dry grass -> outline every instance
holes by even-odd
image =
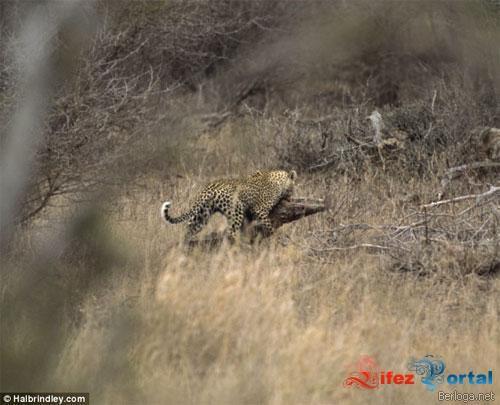
[[[186,201],[206,178],[197,176],[175,180],[169,185],[150,179],[146,190],[118,199],[113,214],[104,221],[99,214],[91,214],[88,237],[76,242],[83,255],[63,259],[64,268],[52,270],[52,277],[70,272],[90,272],[78,279],[78,291],[64,291],[75,286],[75,278],[60,280],[58,286],[68,296],[81,294],[74,307],[68,307],[56,316],[44,312],[55,309],[44,300],[36,312],[28,305],[21,321],[13,322],[17,329],[3,340],[4,348],[25,352],[22,341],[38,350],[40,331],[32,324],[34,316],[60,319],[55,354],[48,370],[31,383],[35,388],[90,391],[94,403],[180,403],[255,404],[406,403],[423,403],[435,399],[420,383],[409,387],[383,387],[377,393],[342,388],[347,368],[363,354],[373,355],[383,368],[404,371],[410,357],[433,353],[443,356],[450,371],[495,369],[499,359],[498,294],[500,287],[498,277],[484,277],[469,271],[481,257],[478,249],[471,249],[467,261],[452,245],[428,251],[427,263],[433,265],[428,274],[395,271],[391,257],[364,250],[329,252],[318,255],[306,246],[313,233],[335,224],[366,221],[372,224],[389,222],[402,213],[386,195],[376,177],[368,175],[357,187],[363,201],[350,194],[352,186],[337,179],[336,197],[347,196],[349,201],[333,217],[326,213],[284,227],[268,245],[257,247],[224,246],[217,252],[187,252],[180,244],[182,228],[162,224],[158,216],[158,201],[167,196],[177,201]],[[322,175],[303,175],[298,191],[323,195],[333,192]],[[103,259],[103,246],[120,258],[104,269],[106,275],[95,273]],[[4,299],[17,288],[14,279],[5,284]],[[11,386],[24,386],[9,373],[3,376]],[[11,372],[23,366],[12,361],[7,369]],[[498,390],[498,381],[487,389]],[[185,208],[187,203],[179,203],[175,209]],[[393,181],[392,188],[404,186]]]
[[[77,187],[62,196],[55,192],[31,220],[7,233],[6,244],[1,246],[0,333],[1,390],[90,392],[92,404],[286,404],[429,403],[438,399],[421,385],[381,387],[376,393],[342,387],[348,368],[364,354],[375,357],[382,369],[405,373],[410,356],[442,355],[449,372],[487,371],[499,365],[500,213],[498,194],[482,200],[471,199],[424,210],[421,205],[435,200],[440,191],[440,178],[450,167],[483,159],[469,136],[476,126],[498,126],[498,81],[494,74],[498,66],[498,14],[487,1],[472,5],[444,2],[437,6],[388,2],[333,2],[283,11],[288,2],[227,2],[216,7],[210,2],[127,3],[121,19],[99,31],[103,44],[81,69],[111,66],[110,77],[128,79],[123,82],[89,72],[88,102],[95,110],[74,109],[74,125],[48,128],[46,133],[63,142],[83,165],[63,166],[70,160],[41,144],[49,162],[68,170]],[[277,234],[259,246],[225,245],[215,251],[187,250],[181,245],[183,226],[165,225],[158,215],[162,200],[172,199],[174,213],[184,211],[200,186],[213,179],[279,167],[298,169],[297,195],[330,200],[331,210],[281,227]],[[389,124],[408,133],[403,148],[378,152],[365,117],[377,107]],[[499,182],[494,170],[469,171],[450,182],[446,198],[480,193]],[[7,83],[0,97],[0,118],[8,124],[14,102],[13,76],[0,69],[0,83]],[[51,107],[57,119],[66,96],[81,94],[70,87],[60,87],[61,95]],[[462,386],[458,391],[500,391],[496,373],[493,386]],[[95,137],[86,150],[70,146],[87,133]],[[206,231],[224,229],[225,221],[219,216]],[[114,112],[105,127],[99,110]],[[120,13],[122,2],[111,2],[110,9]],[[99,186],[84,187],[87,176]],[[2,196],[14,207],[19,199]],[[258,32],[259,42],[247,40]],[[177,24],[164,24],[165,15]],[[116,152],[108,144],[124,146]]]

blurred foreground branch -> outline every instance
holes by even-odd
[[[72,58],[65,57],[64,50],[58,53],[54,50],[56,41],[62,39],[58,36],[64,27],[72,27],[65,31],[66,39],[76,48],[84,42],[85,36],[83,32],[90,31],[81,17],[84,13],[85,6],[83,2],[54,3],[34,6],[18,35],[17,45],[15,49],[15,64],[20,67],[17,80],[18,92],[18,107],[14,114],[1,156],[0,173],[0,188],[2,192],[0,204],[0,240],[2,244],[10,239],[12,228],[25,195],[30,179],[42,136],[45,116],[51,104],[55,86],[69,77],[72,70]],[[71,62],[58,64],[58,57],[62,60]]]

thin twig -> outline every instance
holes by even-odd
[[[362,248],[373,248],[383,250],[389,250],[392,248],[385,246],[377,245],[369,243],[360,243],[362,244],[353,245],[345,247],[330,247],[322,249],[318,249],[311,246],[311,250],[324,252],[325,251],[349,250],[350,250]]]

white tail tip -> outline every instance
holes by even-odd
[[[166,215],[165,215],[172,203],[170,202],[172,201],[165,201],[162,205],[160,213],[161,217],[164,221],[168,223],[167,218],[166,220]]]

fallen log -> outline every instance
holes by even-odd
[[[316,199],[300,197],[296,197],[283,200],[271,211],[269,217],[274,228],[277,229],[283,225],[317,213],[325,211],[327,207],[324,199]],[[266,231],[262,223],[251,218],[246,218],[242,230],[242,239],[247,241],[253,243],[266,238],[270,235]],[[213,232],[201,239],[194,239],[188,242],[188,247],[193,247],[214,248],[220,246],[225,238],[225,234]]]
[[[283,200],[271,211],[270,216],[271,221],[274,227],[277,228],[283,225],[297,220],[310,215],[325,211],[327,208],[324,199],[315,199],[300,197],[292,198],[287,200]]]

